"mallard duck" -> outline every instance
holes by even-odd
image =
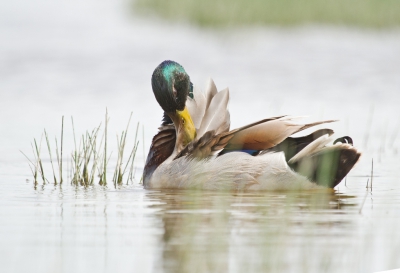
[[[182,189],[193,188],[211,190],[239,190],[248,191],[310,189],[322,187],[333,188],[345,177],[359,159],[360,153],[354,148],[352,139],[347,136],[336,139],[332,139],[333,129],[321,129],[302,137],[291,137],[296,133],[316,125],[334,122],[330,120],[309,123],[299,123],[298,118],[289,116],[280,116],[264,119],[230,131],[230,116],[227,107],[230,91],[226,89],[218,92],[214,83],[211,79],[205,93],[194,89],[189,76],[181,65],[173,61],[164,61],[153,72],[151,82],[154,95],[164,112],[163,120],[158,132],[153,138],[143,173],[143,183],[145,188],[154,189]]]

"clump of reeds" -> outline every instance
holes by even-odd
[[[28,156],[21,151],[21,152],[28,160],[33,177],[35,187],[38,183],[38,175],[39,173],[43,181],[43,184],[46,184],[46,180],[44,176],[44,174],[42,162],[40,154],[41,152],[41,147],[42,137],[40,143],[39,147],[38,147],[36,139],[34,139],[34,146],[31,142],[32,152],[33,152],[34,160],[30,160]]]
[[[83,135],[80,141],[79,148],[77,148],[73,119],[71,119],[74,133],[74,144],[75,148],[72,154],[72,179],[71,183],[75,185],[79,185],[86,186],[93,185],[96,168],[98,163],[99,157],[97,150],[97,139],[101,124],[97,128],[93,129],[91,133],[87,132]]]
[[[131,113],[127,126],[126,130],[122,132],[121,137],[120,139],[117,134],[118,152],[118,156],[117,163],[115,169],[113,178],[114,186],[119,185],[121,185],[123,181],[123,176],[126,172],[129,166],[129,170],[127,182],[128,184],[129,179],[133,180],[133,171],[135,155],[138,147],[137,137],[139,126],[139,124],[137,124],[135,137],[134,143],[135,143],[127,162],[123,168],[123,157],[125,149],[126,139],[127,134],[129,127],[130,122],[132,115],[132,113]]]
[[[107,147],[107,133],[109,117],[106,110],[104,130],[101,138],[99,137],[102,124],[90,131],[88,131],[77,140],[73,118],[71,118],[74,142],[74,148],[71,154],[71,184],[78,186],[83,186],[87,187],[93,185],[97,182],[101,185],[107,186],[107,167],[112,153],[108,154]],[[134,160],[139,142],[137,139],[139,124],[137,125],[133,148],[126,163],[122,162],[126,145],[127,135],[132,114],[131,114],[126,129],[121,135],[120,140],[118,137],[118,156],[113,178],[114,186],[122,185],[124,175],[128,172],[126,183],[134,180]],[[53,153],[47,132],[44,129],[44,134],[47,146],[52,173],[52,178],[54,185],[63,184],[63,170],[64,120],[62,116],[61,137],[60,147],[56,136],[55,141],[55,152],[58,168],[53,165]],[[32,160],[23,153],[28,160],[33,176],[35,187],[38,183],[38,176],[42,178],[43,184],[51,183],[46,177],[42,161],[41,150],[42,136],[41,140],[38,144],[35,138],[32,147],[34,159]]]

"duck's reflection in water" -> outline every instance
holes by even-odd
[[[345,230],[349,231],[353,225],[349,215],[352,210],[352,196],[345,196],[329,190],[306,192],[287,192],[243,193],[191,191],[176,191],[167,191],[150,192],[147,196],[155,201],[164,227],[164,233],[162,237],[162,266],[165,272],[238,272],[266,270],[293,270],[300,267],[309,266],[320,268],[326,265],[327,258],[338,250],[334,248],[327,249],[320,246],[330,240],[337,240],[337,245],[346,235]],[[315,259],[309,259],[309,255],[314,255]]]

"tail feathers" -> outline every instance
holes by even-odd
[[[357,162],[361,154],[355,148],[348,144],[337,144],[332,146],[323,148],[318,152],[304,157],[293,163],[289,163],[289,165],[293,170],[302,175],[319,185],[332,188],[339,184],[342,180],[349,172]]]

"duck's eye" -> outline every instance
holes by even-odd
[[[182,118],[182,124],[185,124],[185,119]]]

